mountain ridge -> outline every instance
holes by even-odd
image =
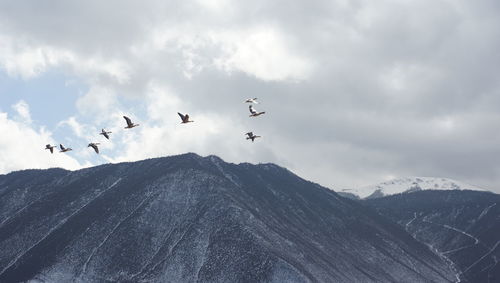
[[[416,241],[397,225],[356,202],[342,198],[333,191],[298,177],[290,171],[273,164],[254,165],[246,163],[235,165],[211,156],[202,158],[194,153],[129,163],[112,164],[75,171],[50,171],[51,175],[30,183],[34,174],[44,175],[47,171],[33,171],[1,176],[0,182],[0,250],[0,281],[16,282],[25,280],[90,282],[113,281],[179,282],[189,281],[208,282],[212,281],[233,282],[249,281],[272,282],[339,282],[368,281],[400,282],[407,279],[416,282],[453,282],[454,274],[452,269],[424,245]]]
[[[347,197],[364,199],[377,198],[398,194],[424,190],[463,190],[484,191],[488,191],[477,186],[454,180],[448,178],[438,177],[408,177],[404,178],[398,178],[376,184],[353,189],[345,189],[338,191]]]

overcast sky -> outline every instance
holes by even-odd
[[[225,0],[115,1],[18,1],[0,0],[0,174],[27,168],[62,167],[72,169],[112,162],[129,161],[189,152],[205,155],[215,154],[230,162],[273,162],[288,168],[303,177],[334,189],[363,186],[398,177],[415,176],[448,177],[500,192],[500,2],[495,0],[318,0],[314,1],[274,0],[234,1]],[[257,110],[266,111],[262,117],[250,118],[244,99],[258,96]],[[75,149],[68,154],[51,154],[43,149],[46,143],[64,144]],[[195,122],[181,126],[177,111],[189,113]],[[131,130],[124,130],[123,114],[141,125]],[[102,154],[98,156],[86,145],[91,141],[101,143]],[[244,140],[248,130],[264,137],[254,143]],[[110,142],[97,135],[103,127],[113,132]]]

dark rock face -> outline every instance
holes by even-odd
[[[71,172],[58,169],[22,171],[0,176],[0,282],[18,282],[28,280],[47,282],[370,282],[452,282],[456,276],[445,262],[395,224],[356,202],[342,198],[332,191],[301,179],[285,169],[274,165],[229,164],[214,156],[203,158],[194,154],[176,156],[114,165],[107,165]]]
[[[500,257],[500,195],[488,192],[466,191],[420,191],[364,201],[364,203],[375,208],[381,214],[390,218],[401,225],[416,239],[432,247],[436,253],[453,263],[459,274],[460,280],[471,282],[500,282],[500,264],[498,264]]]
[[[366,199],[372,199],[384,197],[384,195],[380,189],[375,191],[370,195],[368,197],[367,195]]]
[[[343,197],[354,200],[360,200],[360,198],[356,195],[348,192],[336,191],[337,194]]]

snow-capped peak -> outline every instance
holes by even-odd
[[[446,178],[424,177],[408,177],[404,178],[395,179],[374,185],[362,187],[354,189],[348,189],[342,190],[342,192],[355,194],[361,198],[376,198],[400,193],[424,190],[467,190],[486,191],[479,187],[465,183]]]

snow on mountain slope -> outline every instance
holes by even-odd
[[[0,282],[244,282],[453,282],[456,275],[452,267],[425,245],[416,240],[401,227],[363,204],[340,197],[333,191],[302,179],[284,168],[271,164],[227,163],[215,156],[203,157],[190,153],[181,155],[120,164],[108,164],[76,171],[67,171],[59,169],[19,171],[0,176]]]
[[[446,178],[424,177],[408,177],[404,178],[396,179],[369,186],[362,187],[355,189],[347,189],[340,191],[344,193],[350,193],[358,196],[361,198],[375,198],[407,192],[426,190],[463,190],[486,191],[479,187],[465,183]]]

